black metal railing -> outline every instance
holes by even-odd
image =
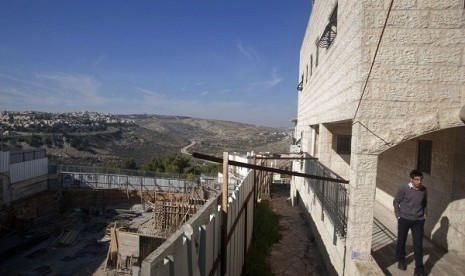
[[[306,173],[314,174],[320,176],[341,179],[341,183],[330,181],[311,179],[307,179],[307,183],[311,189],[312,189],[320,203],[324,211],[328,216],[335,228],[336,232],[340,237],[345,238],[347,229],[347,223],[348,205],[349,201],[347,184],[343,183],[344,179],[343,179],[316,160],[308,160],[306,163]]]

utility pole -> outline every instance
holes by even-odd
[[[227,238],[228,234],[227,230],[228,206],[228,195],[229,173],[229,156],[228,152],[223,152],[223,174],[222,197],[222,202],[221,206],[222,214],[221,237],[221,275],[226,275],[227,263],[227,248],[228,242]]]

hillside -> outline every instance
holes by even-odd
[[[201,119],[188,117],[153,115],[120,115],[121,118],[133,120],[136,125],[124,127],[103,133],[79,133],[78,137],[86,146],[86,150],[78,150],[65,142],[63,147],[47,147],[47,153],[53,156],[55,163],[91,165],[104,165],[110,162],[132,158],[139,164],[143,164],[153,157],[161,157],[168,154],[184,152],[185,153],[199,152],[212,155],[221,156],[223,151],[236,152],[245,152],[250,151],[261,152],[287,153],[292,140],[290,129],[278,129],[226,121]]]

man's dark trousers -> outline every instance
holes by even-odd
[[[425,220],[410,220],[402,218],[398,218],[398,239],[396,253],[396,257],[398,261],[405,261],[405,247],[409,229],[411,229],[412,233],[413,245],[414,249],[415,265],[416,268],[423,268],[423,244],[424,226]]]

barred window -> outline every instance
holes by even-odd
[[[317,43],[317,50],[318,48],[319,47],[329,49],[329,48],[333,43],[337,34],[337,17],[338,5],[337,2],[330,16],[329,17],[329,21],[324,30],[323,33]]]
[[[431,173],[432,150],[432,141],[430,140],[419,140],[418,144],[417,165],[417,169],[425,173]]]
[[[313,71],[312,73],[313,69],[313,56],[311,56],[310,63],[310,76],[312,76],[312,75]]]
[[[338,135],[337,137],[337,141],[336,152],[339,154],[351,154],[351,135]]]

